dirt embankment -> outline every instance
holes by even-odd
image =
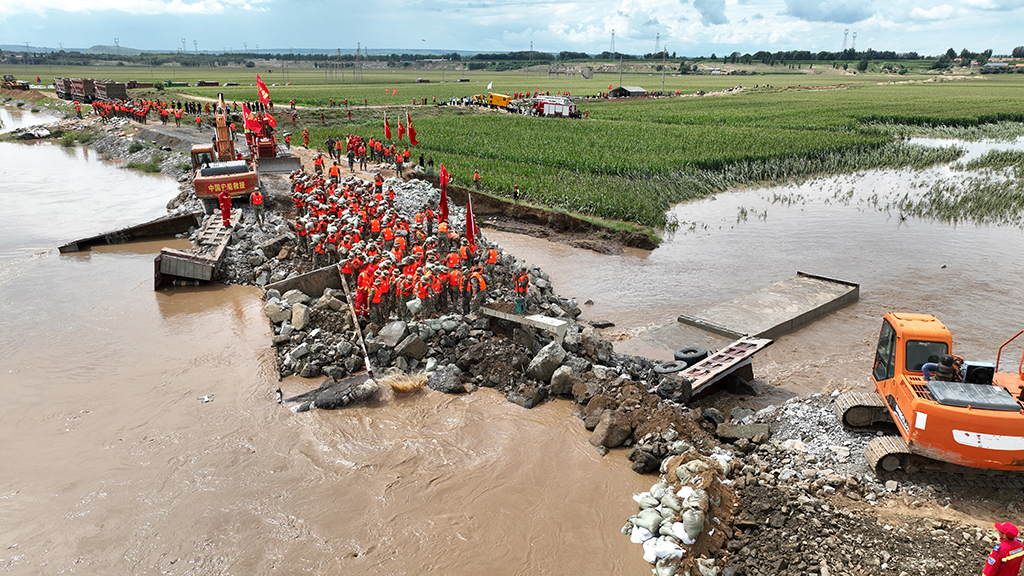
[[[644,234],[605,227],[562,212],[532,206],[499,198],[482,192],[455,186],[448,186],[448,193],[450,200],[460,204],[466,204],[469,193],[475,193],[473,197],[473,211],[479,226],[492,228],[502,231],[529,235],[607,254],[621,253],[623,247],[652,250],[658,246],[650,237]],[[433,176],[413,175],[438,186],[438,178]]]

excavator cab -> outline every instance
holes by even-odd
[[[1023,355],[1016,374],[997,372],[1002,349],[994,362],[966,362],[952,354],[952,336],[944,325],[932,315],[889,313],[884,317],[871,374],[877,393],[848,392],[837,397],[835,407],[845,426],[856,429],[870,429],[880,424],[894,424],[900,434],[893,436],[881,436],[869,442],[865,451],[870,466],[880,472],[890,472],[899,469],[944,469],[948,466],[992,469],[1019,472],[1024,470],[1024,364]]]

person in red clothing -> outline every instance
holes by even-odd
[[[221,213],[223,226],[227,228],[231,226],[230,220],[231,204],[231,198],[227,190],[223,189],[218,195],[218,200]]]
[[[995,546],[988,559],[983,572],[984,576],[1018,576],[1021,564],[1024,559],[1024,545],[1018,537],[1019,532],[1017,527],[1012,523],[1006,522],[1004,523],[995,523],[994,527],[1000,533],[1000,543]]]

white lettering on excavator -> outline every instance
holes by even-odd
[[[916,415],[915,424],[915,428],[922,430],[925,430],[926,426],[927,418],[927,414],[919,411]]]
[[[1008,451],[1019,451],[1024,450],[1024,437],[988,434],[953,429],[953,440],[962,445],[976,447],[993,450]]]

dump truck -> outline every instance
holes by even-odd
[[[95,91],[96,99],[101,100],[125,100],[128,98],[125,84],[112,81],[95,81]]]
[[[58,97],[65,100],[72,100],[71,91],[70,78],[54,78],[54,82],[55,92]]]
[[[19,81],[12,75],[8,74],[3,76],[2,84],[0,84],[4,89],[13,90],[29,90],[31,85],[26,81]]]
[[[196,144],[191,147],[191,156],[194,172],[194,184],[196,196],[203,201],[205,212],[210,213],[216,210],[218,195],[225,190],[232,197],[249,195],[257,186],[259,181],[255,161],[241,159],[235,147],[227,120],[227,105],[223,98],[223,94],[219,94],[215,109],[215,136],[211,144]]]
[[[72,99],[86,103],[91,103],[95,98],[95,83],[93,79],[70,78],[70,91]]]
[[[846,427],[857,429],[875,429],[879,426],[894,426],[899,434],[878,436],[867,445],[865,452],[869,465],[881,474],[902,470],[948,473],[962,473],[964,468],[1018,472],[1024,471],[1024,355],[1020,356],[1016,372],[999,372],[1004,351],[1024,330],[1008,340],[997,350],[994,363],[967,361],[954,355],[951,332],[934,315],[890,312],[884,316],[871,374],[877,393],[848,392],[837,397],[834,409]]]

